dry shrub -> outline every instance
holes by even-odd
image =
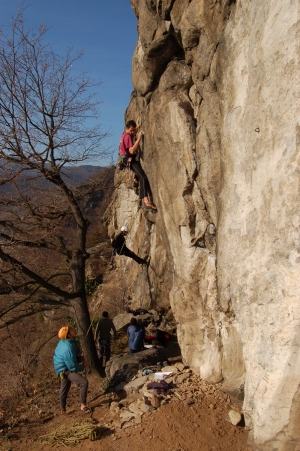
[[[54,375],[52,359],[57,340],[57,325],[62,321],[49,321],[41,313],[33,317],[25,318],[1,331],[0,337],[1,349],[0,374],[1,385],[0,398],[0,409],[4,412],[14,410],[19,403],[21,398],[28,398],[34,395],[36,387],[46,378],[53,379]]]

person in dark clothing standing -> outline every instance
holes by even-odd
[[[118,255],[124,255],[132,259],[141,265],[147,265],[148,261],[137,256],[134,252],[127,248],[126,244],[125,243],[125,238],[128,234],[128,230],[127,226],[123,226],[122,228],[121,226],[121,231],[112,242],[112,245],[115,251]]]
[[[110,359],[111,355],[111,330],[114,335],[114,339],[116,339],[117,333],[116,329],[113,322],[109,317],[108,312],[104,311],[102,314],[102,318],[99,321],[96,327],[95,334],[95,339],[98,340],[99,348],[99,355],[100,365],[103,366],[103,360],[105,356],[105,364]]]
[[[138,149],[140,143],[143,137],[143,132],[139,132],[138,136],[135,142],[133,142],[133,137],[137,132],[137,127],[136,123],[132,119],[126,123],[125,130],[122,135],[120,141],[120,154],[125,165],[129,164],[131,169],[134,173],[139,182],[140,188],[140,197],[143,201],[146,208],[156,210],[156,208],[150,201],[148,197],[150,189],[148,180],[140,164],[136,159],[136,153]]]

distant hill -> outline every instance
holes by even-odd
[[[76,167],[72,166],[63,168],[61,172],[62,177],[70,189],[74,189],[75,196],[85,192],[86,194],[79,202],[85,216],[90,220],[91,224],[88,231],[88,247],[97,244],[100,240],[107,239],[107,230],[100,221],[110,201],[114,186],[114,180],[115,166],[107,167],[87,165],[82,165]],[[10,163],[3,164],[3,159],[0,162],[0,195],[4,201],[7,199],[18,201],[19,196],[26,194],[27,191],[29,195],[38,198],[44,192],[50,191],[54,188],[53,184],[45,179],[38,171],[28,170],[27,169],[16,178],[13,183],[8,182],[1,185],[1,181],[3,182],[8,176],[16,170],[17,166]],[[73,223],[68,223],[68,227],[73,227]]]
[[[82,184],[88,180],[89,179],[95,176],[98,172],[103,170],[107,168],[100,166],[85,165],[81,165],[83,166],[71,167],[65,167],[62,171],[63,176],[64,174],[64,178],[70,180],[74,185]]]
[[[79,166],[64,167],[61,171],[62,177],[66,183],[74,187],[85,183],[89,180],[93,178],[99,173],[107,168],[106,167],[89,165],[83,165]],[[14,180],[20,188],[25,188],[28,184],[33,182],[36,189],[41,188],[46,188],[49,183],[38,171],[26,169]],[[1,186],[1,181],[9,175],[7,174],[14,172],[17,167],[10,163],[3,164],[3,160],[0,169],[0,192],[8,194],[13,186],[9,182]]]

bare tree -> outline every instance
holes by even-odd
[[[86,251],[86,240],[89,221],[84,217],[80,203],[83,193],[76,190],[64,174],[65,168],[104,154],[101,143],[106,134],[102,133],[99,125],[86,125],[90,118],[94,121],[98,116],[98,104],[89,91],[101,83],[93,83],[87,74],[73,76],[73,66],[82,55],[72,56],[70,49],[63,58],[56,54],[51,46],[45,43],[45,26],[27,31],[23,21],[22,9],[13,20],[9,33],[1,31],[0,40],[0,297],[0,316],[3,326],[21,317],[30,315],[46,308],[53,308],[58,305],[68,305],[73,308],[83,349],[90,366],[96,361],[96,354],[91,328],[85,288],[85,266],[88,255]]]

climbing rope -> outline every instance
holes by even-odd
[[[81,441],[87,439],[94,441],[100,437],[101,433],[101,428],[93,423],[92,420],[86,420],[86,423],[75,423],[68,431],[64,425],[60,425],[54,433],[43,435],[39,437],[40,444],[46,444],[56,446],[74,447]]]

